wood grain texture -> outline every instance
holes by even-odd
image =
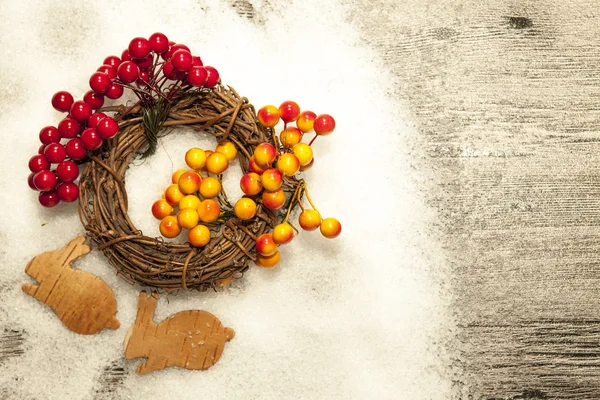
[[[459,344],[455,365],[461,370],[455,382],[457,398],[600,398],[600,262],[600,169],[598,165],[600,110],[600,4],[587,0],[453,2],[449,0],[396,1],[377,1],[367,11],[350,2],[352,22],[362,27],[365,40],[378,50],[396,76],[395,94],[407,99],[420,135],[412,142],[414,154],[421,157],[421,168],[434,172],[426,195],[439,214],[439,229],[453,265],[454,308],[459,327]]]

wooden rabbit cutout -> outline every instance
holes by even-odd
[[[188,310],[179,312],[156,325],[153,320],[158,298],[156,294],[148,296],[142,291],[139,296],[137,316],[134,324],[129,330],[125,339],[125,358],[129,359],[145,357],[149,359],[137,367],[137,373],[142,374],[174,366],[196,370],[207,369],[217,362],[223,352],[225,343],[234,337],[234,331],[230,328],[225,328],[219,320],[211,313],[199,310]]]
[[[79,270],[75,270],[70,267],[71,262],[90,252],[90,247],[84,243],[85,237],[81,236],[74,239],[63,248],[59,250],[45,252],[33,258],[28,264],[25,271],[28,275],[37,280],[38,284],[24,284],[22,288],[23,292],[50,306],[56,313],[65,326],[72,331],[81,334],[94,334],[105,328],[116,329],[121,325],[115,316],[117,311],[114,293],[104,281],[95,275]]]

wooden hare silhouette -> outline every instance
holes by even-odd
[[[147,296],[145,292],[141,292],[139,298],[137,316],[134,324],[129,330],[126,336],[124,345],[126,359],[140,358],[144,357],[149,359],[137,367],[137,373],[142,374],[174,366],[195,370],[207,369],[217,362],[223,352],[225,343],[234,337],[234,331],[230,328],[225,328],[216,316],[208,312],[199,310],[188,310],[179,312],[157,324],[153,320],[158,298],[156,294]]]
[[[80,236],[71,241],[62,249],[43,253],[33,258],[25,268],[25,272],[40,284],[24,284],[22,288],[23,292],[50,306],[56,313],[65,326],[72,331],[81,334],[94,334],[105,328],[116,329],[121,325],[115,316],[117,311],[114,293],[108,285],[101,279],[93,274],[79,270],[75,270],[70,267],[71,262],[90,252],[90,247],[84,243],[86,237]]]

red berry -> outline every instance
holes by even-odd
[[[95,150],[101,147],[103,142],[102,137],[98,134],[94,128],[86,128],[82,133],[80,138],[83,146],[84,147],[89,150]]]
[[[76,160],[80,160],[86,157],[87,153],[87,149],[83,145],[80,139],[76,138],[69,141],[65,146],[67,154],[71,159]]]
[[[28,184],[30,188],[37,191],[38,190],[33,181],[34,173],[30,173],[28,177]]]
[[[160,54],[168,50],[169,46],[169,42],[167,36],[162,33],[158,32],[151,35],[149,39],[151,50],[158,54]]]
[[[286,123],[292,122],[297,120],[300,114],[300,107],[296,102],[287,100],[280,104],[279,110],[281,114],[281,119]]]
[[[130,83],[134,82],[138,79],[139,75],[139,68],[134,62],[130,61],[125,61],[118,67],[117,74],[119,79],[125,83]]]
[[[44,155],[48,162],[53,163],[60,163],[65,160],[67,155],[66,150],[62,144],[56,143],[51,143],[45,147],[44,151]]]
[[[170,41],[168,43],[168,49],[161,54],[161,57],[165,60],[166,60],[170,59],[174,50],[172,50],[172,46],[174,46],[176,42]]]
[[[146,39],[141,37],[137,37],[132,39],[130,43],[128,48],[130,55],[134,58],[143,58],[147,57],[150,53],[151,49],[151,43]]]
[[[102,107],[104,103],[104,95],[90,90],[84,95],[83,100],[88,104],[89,104],[92,109],[98,109]]]
[[[79,189],[77,185],[73,183],[61,183],[57,188],[56,192],[60,200],[66,202],[73,202],[77,200],[79,196]]]
[[[148,72],[146,71],[141,71],[140,74],[140,76],[137,81],[138,85],[144,85],[149,82],[150,77]]]
[[[44,192],[40,193],[38,199],[41,205],[45,207],[50,208],[56,206],[60,201],[56,192],[57,191],[52,191],[50,192]]]
[[[182,49],[186,51],[191,54],[190,48],[186,46],[186,45],[177,43],[179,44],[174,44],[171,48],[171,53],[172,55],[177,51]]]
[[[53,95],[51,102],[53,107],[58,111],[63,112],[67,112],[70,108],[74,101],[73,96],[69,92],[63,91],[59,91]]]
[[[57,128],[52,126],[47,126],[43,128],[42,128],[40,132],[39,133],[39,137],[40,141],[44,144],[56,143],[60,142],[61,137],[59,132]]]
[[[118,57],[113,55],[106,57],[103,62],[103,64],[108,65],[114,68],[116,72],[117,67],[120,65],[121,61],[122,60]]]
[[[132,60],[140,69],[141,70],[148,70],[152,67],[154,59],[152,55],[150,55],[144,58],[135,58]]]
[[[187,71],[191,68],[192,64],[192,56],[190,52],[183,49],[181,49],[174,52],[172,56],[171,61],[174,67],[175,68],[180,71]]]
[[[49,162],[44,155],[39,154],[30,158],[28,165],[31,172],[36,173],[50,168],[50,164]]]
[[[327,114],[323,114],[318,116],[315,120],[313,128],[316,134],[324,136],[330,134],[335,128],[335,121],[333,117]]]
[[[42,144],[38,149],[38,154],[44,155],[43,154],[43,152],[46,146],[46,144]]]
[[[132,57],[128,49],[126,49],[122,52],[121,59],[121,63],[125,62],[126,61],[131,61],[132,59]],[[117,68],[118,70],[118,67]]]
[[[72,161],[62,161],[57,167],[56,171],[58,178],[64,182],[72,182],[76,180],[79,174],[79,169],[76,163]]]
[[[53,171],[44,170],[35,174],[33,178],[33,182],[37,189],[41,191],[49,191],[54,189],[57,183],[57,179]]]
[[[116,78],[116,67],[110,66],[112,65],[105,65],[107,64],[100,66],[97,71],[103,73],[107,74],[108,76],[111,80]]]
[[[89,104],[84,101],[80,100],[73,103],[69,112],[70,116],[79,122],[83,122],[87,120],[92,113],[92,108]]]
[[[89,85],[93,91],[99,93],[105,93],[112,84],[111,78],[106,73],[100,72],[96,72],[91,75],[89,81]]]
[[[205,87],[209,88],[213,88],[214,87],[218,84],[219,80],[219,74],[217,70],[213,67],[209,66],[204,67],[208,73],[208,78]]]
[[[193,56],[192,59],[192,66],[203,66],[203,63],[200,57],[198,56]]]
[[[199,87],[204,86],[206,82],[208,77],[208,73],[204,67],[200,66],[192,66],[187,77],[188,83],[195,87]]]
[[[183,75],[183,73],[182,72],[175,69],[170,59],[163,64],[163,73],[168,79],[172,80],[176,80],[180,79]]]
[[[81,129],[80,124],[74,119],[70,117],[66,117],[58,123],[58,130],[62,138],[76,138],[79,133]]]
[[[87,123],[87,127],[90,128],[96,128],[97,125],[100,120],[106,117],[106,114],[105,114],[101,112],[95,112],[88,118]]]
[[[100,137],[105,139],[109,139],[114,137],[118,133],[119,127],[117,121],[110,117],[106,117],[99,121],[96,127],[97,132]]]
[[[122,85],[114,83],[108,90],[105,94],[106,97],[110,99],[116,99],[120,98],[123,94],[124,90]]]

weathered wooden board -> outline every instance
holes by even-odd
[[[600,3],[589,0],[512,1],[508,0],[475,1],[427,0],[398,2],[391,0],[378,0],[366,7],[360,2],[350,2],[352,22],[362,27],[365,40],[377,48],[396,76],[394,93],[407,101],[420,136],[414,139],[414,153],[422,157],[421,170],[434,173],[424,192],[439,214],[439,229],[453,265],[454,310],[460,325],[460,354],[456,364],[462,369],[455,386],[462,397],[485,398],[600,398],[600,228],[600,170],[598,166],[600,146]]]

